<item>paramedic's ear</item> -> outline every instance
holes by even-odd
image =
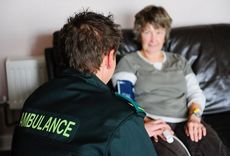
[[[100,69],[95,73],[99,79],[100,79],[106,84],[108,83],[112,76],[115,70],[116,64],[115,53],[114,55],[115,51],[113,50],[110,51],[106,54],[108,55],[104,55]]]
[[[108,56],[108,60],[107,64],[108,68],[111,68],[112,67],[113,69],[116,64],[116,59],[115,50],[113,49],[108,53],[107,58]]]

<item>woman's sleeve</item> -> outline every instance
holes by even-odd
[[[134,60],[129,56],[124,56],[119,62],[116,67],[114,74],[112,78],[112,82],[114,87],[116,86],[118,80],[124,80],[129,81],[134,85],[136,81],[137,78],[135,74],[136,73],[136,69],[135,68],[136,64]]]
[[[200,87],[199,84],[198,80],[197,80],[196,76],[192,70],[190,65],[186,60],[185,62],[185,66],[184,70],[186,82],[187,88],[188,107],[193,103],[199,104],[202,111],[202,113],[205,107],[206,101],[206,99],[204,95],[203,92]]]

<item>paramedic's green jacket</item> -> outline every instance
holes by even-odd
[[[144,113],[137,110],[125,100],[112,94],[109,88],[94,75],[90,74],[84,74],[70,69],[65,71],[62,76],[46,83],[34,92],[26,101],[24,105],[19,123],[15,130],[12,147],[12,155],[15,156],[76,156],[155,156],[156,154],[153,146],[144,128],[143,121]]]

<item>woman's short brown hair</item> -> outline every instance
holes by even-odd
[[[144,8],[135,15],[134,29],[135,37],[138,41],[140,38],[140,34],[143,29],[146,25],[147,24],[151,24],[155,27],[153,28],[165,28],[166,30],[165,42],[168,39],[171,28],[172,19],[171,18],[164,8],[162,7],[151,5],[149,5]]]

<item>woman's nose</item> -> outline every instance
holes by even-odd
[[[153,31],[150,36],[150,40],[153,41],[155,41],[156,37],[156,35]]]

